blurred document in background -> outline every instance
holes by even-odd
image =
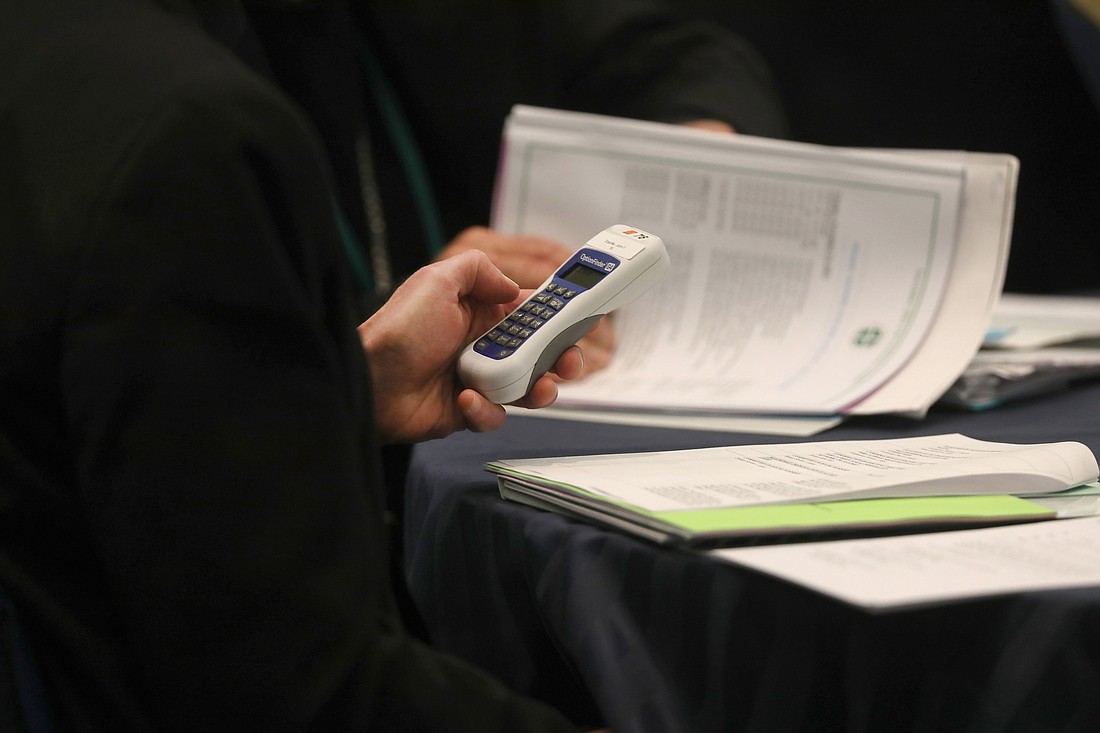
[[[1018,165],[1012,156],[934,151],[878,151],[829,147],[707,132],[672,125],[517,106],[508,120],[494,207],[494,226],[505,232],[549,236],[565,242],[581,241],[588,230],[620,222],[650,229],[662,237],[672,256],[673,272],[659,287],[615,316],[620,345],[611,367],[581,382],[561,385],[560,407],[605,412],[716,416],[799,416],[834,424],[839,415],[890,413],[922,416],[959,376],[981,344],[1004,281]]]

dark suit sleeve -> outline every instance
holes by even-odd
[[[518,697],[480,673],[410,641],[399,626],[388,589],[376,450],[371,432],[365,363],[356,338],[324,169],[309,129],[276,92],[242,75],[215,68],[205,77],[200,67],[141,116],[122,162],[105,183],[68,295],[62,378],[69,414],[79,493],[90,546],[117,615],[110,624],[155,730],[463,730],[570,730],[566,720],[539,704]]]
[[[669,122],[707,118],[723,120],[745,134],[785,137],[789,131],[785,113],[769,69],[751,44],[725,27],[678,13],[674,3],[660,0],[468,0],[458,3],[441,3],[436,0],[385,0],[355,3],[364,33],[400,100],[433,181],[447,238],[453,237],[469,224],[488,224],[503,122],[515,103]],[[415,236],[419,224],[397,206],[386,208],[396,249],[425,256]],[[382,179],[400,181],[404,170],[382,154],[376,161]],[[379,119],[375,131],[386,129]]]
[[[563,79],[565,99],[572,108],[621,116],[672,122],[709,118],[727,122],[742,133],[784,138],[788,133],[788,125],[770,71],[754,47],[728,28],[676,12],[675,4],[656,0],[560,0],[546,4],[546,44],[556,52]]]

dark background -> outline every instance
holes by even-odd
[[[1015,226],[1006,289],[1037,292],[1094,288],[1100,268],[1100,116],[1061,34],[1052,5],[1045,0],[836,0],[827,3],[804,0],[678,0],[677,8],[725,24],[752,42],[770,65],[789,116],[794,140],[841,145],[961,149],[1015,154],[1021,163]]]
[[[1014,154],[1021,163],[1014,234],[1005,289],[1028,293],[1095,289],[1100,266],[1100,117],[1058,24],[1051,0],[668,0],[681,13],[721,23],[753,44],[771,69],[795,140],[836,145],[970,150]],[[380,2],[369,22],[374,48],[393,77],[441,197],[446,235],[453,236],[465,225],[488,222],[488,209],[503,120],[514,102],[556,107],[556,67],[546,48],[553,29],[521,25],[543,22],[537,13],[524,11],[534,0],[409,0]],[[384,157],[377,162],[388,184],[402,179]],[[591,18],[569,3],[568,23]],[[400,211],[396,203],[387,202],[388,211]]]

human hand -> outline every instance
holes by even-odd
[[[463,389],[456,375],[456,361],[463,348],[510,312],[521,300],[519,287],[496,268],[483,252],[473,251],[458,254],[420,269],[404,282],[372,317],[358,327],[360,339],[370,363],[374,388],[376,421],[381,437],[388,442],[410,442],[444,436],[461,429],[484,431],[498,429],[505,419],[505,410],[471,389]],[[557,397],[555,378],[548,374],[538,379],[527,396],[513,404],[534,408],[549,406]],[[553,370],[559,379],[577,378],[584,368],[581,351],[573,346],[560,357]]]
[[[613,321],[613,313],[598,320],[595,325],[577,344],[582,349],[584,356],[584,367],[581,376],[585,376],[596,372],[606,367],[611,361],[616,346],[616,336]]]
[[[575,251],[552,239],[532,236],[505,235],[485,227],[470,227],[461,232],[440,254],[436,260],[442,260],[473,249],[484,251],[493,263],[522,288],[534,289],[540,286]],[[614,327],[610,317],[605,317],[577,343],[584,353],[584,366],[582,376],[593,373],[603,368],[610,362],[616,344]]]
[[[444,259],[472,249],[482,250],[500,270],[522,288],[534,289],[540,286],[573,251],[556,240],[528,235],[505,235],[485,227],[469,227],[463,231],[443,249],[437,259]]]
[[[734,128],[727,123],[719,120],[709,119],[700,119],[678,123],[684,126],[719,132],[730,133],[735,133]]]

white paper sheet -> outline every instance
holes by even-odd
[[[1090,450],[1080,443],[1021,445],[982,441],[957,434],[898,439],[733,446],[687,450],[494,461],[488,468],[546,485],[564,484],[654,512],[795,502],[803,503],[850,498],[1008,494],[1058,491],[1097,479],[1097,462]]]
[[[563,385],[560,404],[632,405],[703,410],[771,411],[832,414],[869,395],[907,362],[922,343],[943,296],[954,255],[957,210],[964,173],[961,163],[901,156],[860,154],[658,125],[584,116],[590,127],[578,131],[575,116],[520,110],[511,122],[495,225],[506,231],[549,234],[568,241],[611,220],[647,228],[663,237],[673,259],[673,272],[657,289],[616,316],[620,340],[614,367],[580,384]],[[620,125],[632,132],[625,135],[604,125]],[[527,127],[524,119],[538,119],[538,127]]]
[[[710,554],[718,559],[761,571],[871,610],[886,610],[1027,591],[1100,585],[1100,516],[1039,522],[1023,525],[886,538],[715,550]]]
[[[948,390],[979,348],[998,304],[1007,266],[1015,203],[1015,193],[1019,164],[1014,157],[1005,155],[942,151],[914,151],[914,155],[952,160],[964,164],[966,169],[955,259],[941,306],[943,316],[933,323],[923,344],[910,361],[879,390],[848,410],[848,414],[904,413],[919,418]]]
[[[493,221],[498,229],[579,242],[611,221],[644,227],[663,237],[673,259],[673,272],[658,289],[615,315],[620,342],[612,368],[581,382],[562,385],[560,406],[649,408],[656,411],[773,413],[815,415],[849,412],[924,412],[954,380],[978,347],[1002,281],[1007,248],[1015,170],[1011,156],[1000,156],[973,176],[967,174],[977,158],[966,154],[852,150],[718,134],[668,125],[517,106],[509,122]],[[976,219],[959,213],[963,191],[983,199]],[[966,235],[966,252],[957,248],[957,231]],[[952,317],[940,317],[944,302],[953,307]]]
[[[1033,349],[1061,344],[1082,339],[1100,339],[1100,298],[1086,297],[1005,293],[994,312],[991,325],[985,339],[985,346],[1003,349]]]
[[[842,420],[840,416],[792,415],[753,415],[740,413],[718,414],[654,412],[602,410],[589,407],[577,408],[564,408],[556,406],[534,410],[510,407],[506,407],[509,413],[542,418],[604,423],[609,424],[753,434],[811,437],[838,425]]]

